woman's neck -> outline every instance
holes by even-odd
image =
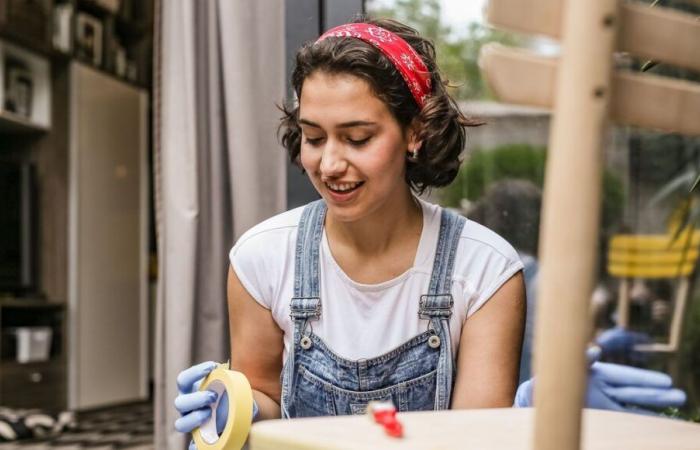
[[[422,208],[417,200],[407,188],[405,194],[397,196],[399,201],[390,201],[377,210],[360,220],[353,222],[342,222],[334,220],[332,213],[328,213],[325,224],[326,232],[330,242],[347,248],[351,248],[360,255],[373,256],[385,253],[393,248],[398,244],[404,244],[411,241],[411,237],[419,239],[423,224]]]

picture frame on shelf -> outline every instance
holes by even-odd
[[[93,0],[96,4],[113,14],[117,14],[119,12],[121,4],[121,0]]]
[[[84,13],[78,13],[76,16],[76,26],[75,47],[78,56],[90,62],[95,66],[101,66],[103,58],[103,26],[101,21],[95,17]]]
[[[7,57],[4,64],[5,68],[4,79],[5,79],[4,92],[4,110],[30,119],[32,112],[33,90],[33,79],[32,74],[27,65],[20,60],[15,58]]]
[[[53,34],[52,41],[54,49],[58,50],[65,53],[70,53],[72,50],[71,27],[74,11],[74,5],[71,3],[62,3],[54,6],[53,15]]]

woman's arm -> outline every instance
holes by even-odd
[[[280,418],[280,376],[282,368],[283,342],[283,332],[274,321],[270,310],[263,307],[247,292],[231,267],[229,267],[227,288],[231,347],[231,369],[243,373],[248,379],[253,389],[254,398],[259,408],[259,419]]]
[[[517,386],[519,363],[524,328],[526,308],[525,290],[522,272],[518,272],[499,288],[497,292],[475,313],[465,321],[462,331],[457,361],[457,377],[452,398],[452,409],[512,407]]]

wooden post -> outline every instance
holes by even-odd
[[[626,278],[620,279],[617,307],[617,316],[616,325],[626,329],[629,327],[630,299],[630,279]]]
[[[562,55],[558,71],[557,86],[544,189],[540,255],[542,261],[541,286],[535,336],[535,403],[536,407],[534,448],[538,450],[574,450],[580,447],[581,410],[585,392],[587,369],[585,350],[590,328],[589,311],[590,294],[592,289],[599,225],[604,136],[609,104],[613,55],[618,17],[618,0],[577,1],[569,0],[564,8]]]

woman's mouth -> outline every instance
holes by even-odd
[[[338,203],[350,201],[356,196],[359,189],[365,182],[348,182],[342,183],[324,182],[325,185],[329,193],[331,200]]]
[[[332,183],[326,182],[325,184],[328,189],[335,193],[342,194],[351,192],[355,190],[365,182],[358,182],[336,183]]]

